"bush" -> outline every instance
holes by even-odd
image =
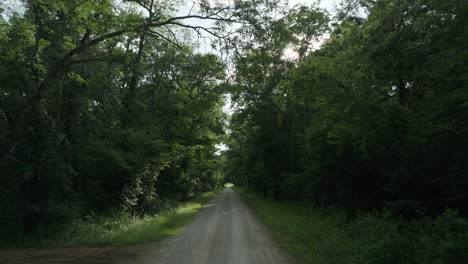
[[[468,263],[468,220],[460,216],[457,211],[448,209],[438,217],[409,221],[399,218],[392,218],[390,213],[370,212],[359,213],[354,217],[350,219],[343,210],[335,208],[314,208],[309,204],[297,201],[275,201],[267,199],[243,189],[237,189],[240,196],[256,209],[260,218],[270,231],[281,247],[285,248],[299,263],[342,264],[449,264]]]
[[[220,191],[219,188],[211,191],[200,194],[190,201],[174,204],[169,208],[164,209],[157,214],[140,216],[136,216],[126,212],[114,212],[107,215],[100,215],[96,216],[94,212],[91,212],[82,219],[78,218],[70,222],[65,228],[51,227],[43,232],[39,232],[34,234],[22,235],[10,241],[0,241],[0,248],[31,247],[55,247],[89,245],[112,245],[116,246],[149,242],[158,240],[176,233],[202,208],[205,203]],[[55,233],[50,231],[55,229]]]
[[[432,263],[436,264],[443,263],[468,263],[468,220],[459,216],[456,210],[447,209],[443,214],[434,219],[424,219],[412,224],[412,230],[411,234],[414,238],[409,241],[414,241],[411,245],[414,250],[414,263]]]

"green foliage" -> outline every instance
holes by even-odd
[[[134,216],[125,212],[114,213],[107,215],[97,215],[92,211],[83,217],[72,220],[66,227],[66,228],[55,233],[45,230],[43,234],[28,235],[24,235],[13,241],[2,241],[0,247],[56,247],[86,245],[126,245],[140,243],[144,243],[161,240],[163,238],[173,235],[181,230],[186,223],[199,211],[208,200],[218,193],[219,189],[201,194],[191,201],[175,204],[174,203],[165,205],[166,208],[155,214],[150,214],[142,216]]]
[[[306,203],[295,201],[274,201],[260,197],[256,194],[243,189],[236,189],[240,196],[250,205],[254,207],[260,218],[270,231],[281,247],[285,248],[300,263],[373,263],[377,264],[386,263],[406,263],[411,264],[434,263],[465,263],[468,259],[467,251],[468,237],[468,221],[453,210],[447,210],[436,218],[427,218],[410,222],[400,219],[389,218],[388,214],[374,213],[361,213],[352,218],[347,217],[345,212],[339,209],[325,208],[315,208]]]
[[[224,91],[218,87],[224,78],[225,65],[213,54],[197,54],[185,43],[174,38],[182,38],[172,27],[180,25],[180,20],[163,28],[155,23],[171,17],[175,0],[164,3],[134,1],[121,4],[111,1],[30,1],[24,3],[25,11],[22,15],[11,16],[9,21],[0,25],[0,183],[2,213],[0,221],[7,223],[0,228],[1,240],[23,234],[42,234],[55,228],[59,231],[72,219],[80,218],[90,211],[96,212],[98,216],[118,209],[135,217],[159,212],[167,201],[188,199],[216,187],[221,181],[220,159],[215,153],[224,131],[224,115],[221,110]],[[146,16],[137,8],[146,4],[152,11]]]
[[[231,119],[231,127],[226,173],[234,182],[272,195],[276,198],[294,198],[312,201],[319,205],[344,207],[351,215],[357,210],[387,209],[394,216],[417,218],[427,215],[439,215],[446,207],[458,209],[464,216],[468,211],[466,194],[468,169],[466,165],[467,153],[466,93],[467,51],[462,40],[466,34],[466,23],[463,18],[468,10],[465,1],[449,1],[444,4],[429,0],[411,1],[401,0],[361,1],[345,1],[329,32],[326,14],[315,8],[299,7],[290,11],[281,22],[283,28],[290,28],[294,36],[288,36],[283,29],[272,27],[269,33],[264,30],[254,31],[250,46],[245,46],[243,56],[237,59],[232,91],[234,103],[238,106]],[[281,54],[282,48],[296,44],[298,40],[318,39],[325,31],[331,35],[319,49],[302,54],[298,47],[298,58],[286,58]]]

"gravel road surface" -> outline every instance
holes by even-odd
[[[155,263],[168,264],[289,264],[290,262],[280,251],[251,209],[244,204],[233,190],[226,188],[206,205],[206,206],[189,225],[184,232],[174,237],[170,240],[167,248],[157,260]]]

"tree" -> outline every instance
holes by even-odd
[[[238,111],[232,116],[231,127],[235,129],[231,134],[235,139],[230,146],[231,151],[229,155],[237,158],[238,162],[230,165],[235,168],[242,167],[254,171],[238,171],[239,174],[247,175],[247,182],[255,188],[263,191],[264,195],[271,192],[278,199],[283,196],[286,189],[282,187],[289,175],[294,173],[297,157],[295,151],[300,143],[295,140],[293,105],[291,101],[292,91],[282,83],[288,71],[294,67],[297,63],[284,55],[287,48],[294,47],[299,52],[299,59],[303,59],[306,55],[312,40],[319,38],[327,29],[328,18],[324,12],[314,7],[309,8],[305,7],[280,11],[280,6],[266,4],[258,11],[262,15],[253,17],[252,27],[243,29],[249,34],[249,38],[245,38],[237,45],[242,48],[236,58],[235,65],[236,69],[232,87],[233,100],[238,106]],[[278,18],[274,18],[273,14],[279,14]],[[241,154],[234,154],[240,151],[247,153]]]
[[[255,188],[271,191],[274,196],[309,200],[317,204],[340,206],[353,213],[357,210],[385,209],[397,215],[419,217],[424,214],[438,214],[448,206],[466,212],[466,161],[466,125],[464,121],[466,86],[466,50],[464,40],[467,6],[462,0],[445,2],[426,0],[416,1],[394,0],[364,1],[346,1],[337,16],[328,40],[317,50],[301,55],[301,45],[319,36],[326,28],[326,15],[300,7],[276,21],[268,21],[271,31],[261,28],[250,36],[255,39],[236,63],[236,76],[233,97],[238,106],[231,122],[231,134],[229,175],[236,173],[249,176],[238,179],[240,183],[247,182]],[[289,64],[281,57],[284,47],[298,45],[299,60]],[[248,163],[251,172],[238,170]],[[310,30],[303,25],[315,26]]]
[[[158,192],[157,188],[165,184],[158,181],[159,174],[170,167],[177,168],[183,158],[194,164],[196,158],[203,156],[205,163],[188,168],[185,181],[190,182],[203,170],[202,175],[193,187],[180,186],[183,196],[217,185],[214,148],[222,131],[220,108],[221,92],[215,88],[222,78],[223,65],[210,55],[195,55],[189,43],[182,43],[182,35],[176,31],[181,28],[218,34],[222,32],[221,24],[234,21],[235,10],[226,6],[207,6],[202,4],[197,13],[191,12],[185,16],[171,16],[175,2],[145,1],[127,1],[118,5],[112,1],[37,1],[25,2],[25,14],[11,17],[10,22],[2,24],[0,37],[1,75],[0,99],[1,121],[0,178],[7,218],[14,223],[22,222],[22,226],[10,228],[13,233],[19,228],[26,233],[35,232],[41,228],[63,223],[65,219],[80,216],[92,210],[102,211],[121,206],[133,213],[141,213],[160,208],[163,199],[176,199],[176,194]],[[189,19],[210,20],[219,25],[211,28],[195,27],[183,22]],[[173,63],[158,65],[152,61],[155,56]],[[173,135],[164,130],[164,126],[173,129]],[[183,77],[188,79],[181,84],[176,83]],[[178,151],[190,152],[181,156]],[[194,71],[191,67],[207,70]]]

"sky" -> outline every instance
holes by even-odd
[[[337,4],[339,4],[340,0],[321,0],[319,6],[329,11],[330,12],[332,12]],[[310,5],[317,2],[317,0],[289,0],[289,5],[292,6],[299,4],[308,5]],[[185,2],[184,6],[180,9],[179,14],[187,14],[187,11],[190,10],[191,6],[192,6],[193,0],[186,0],[183,2]]]
[[[12,11],[20,9],[21,3],[17,0],[0,0],[0,8],[3,8],[7,10],[5,11]],[[339,0],[321,0],[319,6],[329,11],[329,12],[333,12],[334,7],[341,1]],[[289,0],[290,6],[293,6],[297,4],[302,4],[309,5],[314,3],[318,1],[315,0]],[[185,5],[180,9],[179,10],[178,14],[187,14],[193,2],[193,0],[185,0]]]
[[[21,7],[21,3],[17,0],[0,0],[0,9],[3,9],[4,11],[1,15],[1,16],[3,19],[7,19],[9,13],[23,10],[19,7]]]
[[[338,0],[322,0],[319,6],[322,8],[326,9],[330,12],[332,12],[336,4],[337,5],[340,1]],[[291,6],[298,4],[302,4],[309,5],[312,3],[316,2],[317,1],[307,0],[289,0]]]
[[[325,9],[333,15],[335,8],[342,0],[289,0],[289,6],[294,6],[299,4],[301,5],[305,5],[309,6],[318,2],[319,2],[319,7]],[[193,2],[198,0],[182,0],[181,2],[183,3],[179,8],[175,15],[178,16],[183,16],[188,14],[193,6]],[[208,52],[212,52],[211,44],[209,40],[210,36],[206,33],[205,34],[206,38],[198,40],[200,45],[198,50],[203,53]],[[206,20],[189,19],[184,22],[193,25],[208,27],[212,25],[210,21]],[[221,2],[225,1],[230,2],[233,0],[215,0]]]

